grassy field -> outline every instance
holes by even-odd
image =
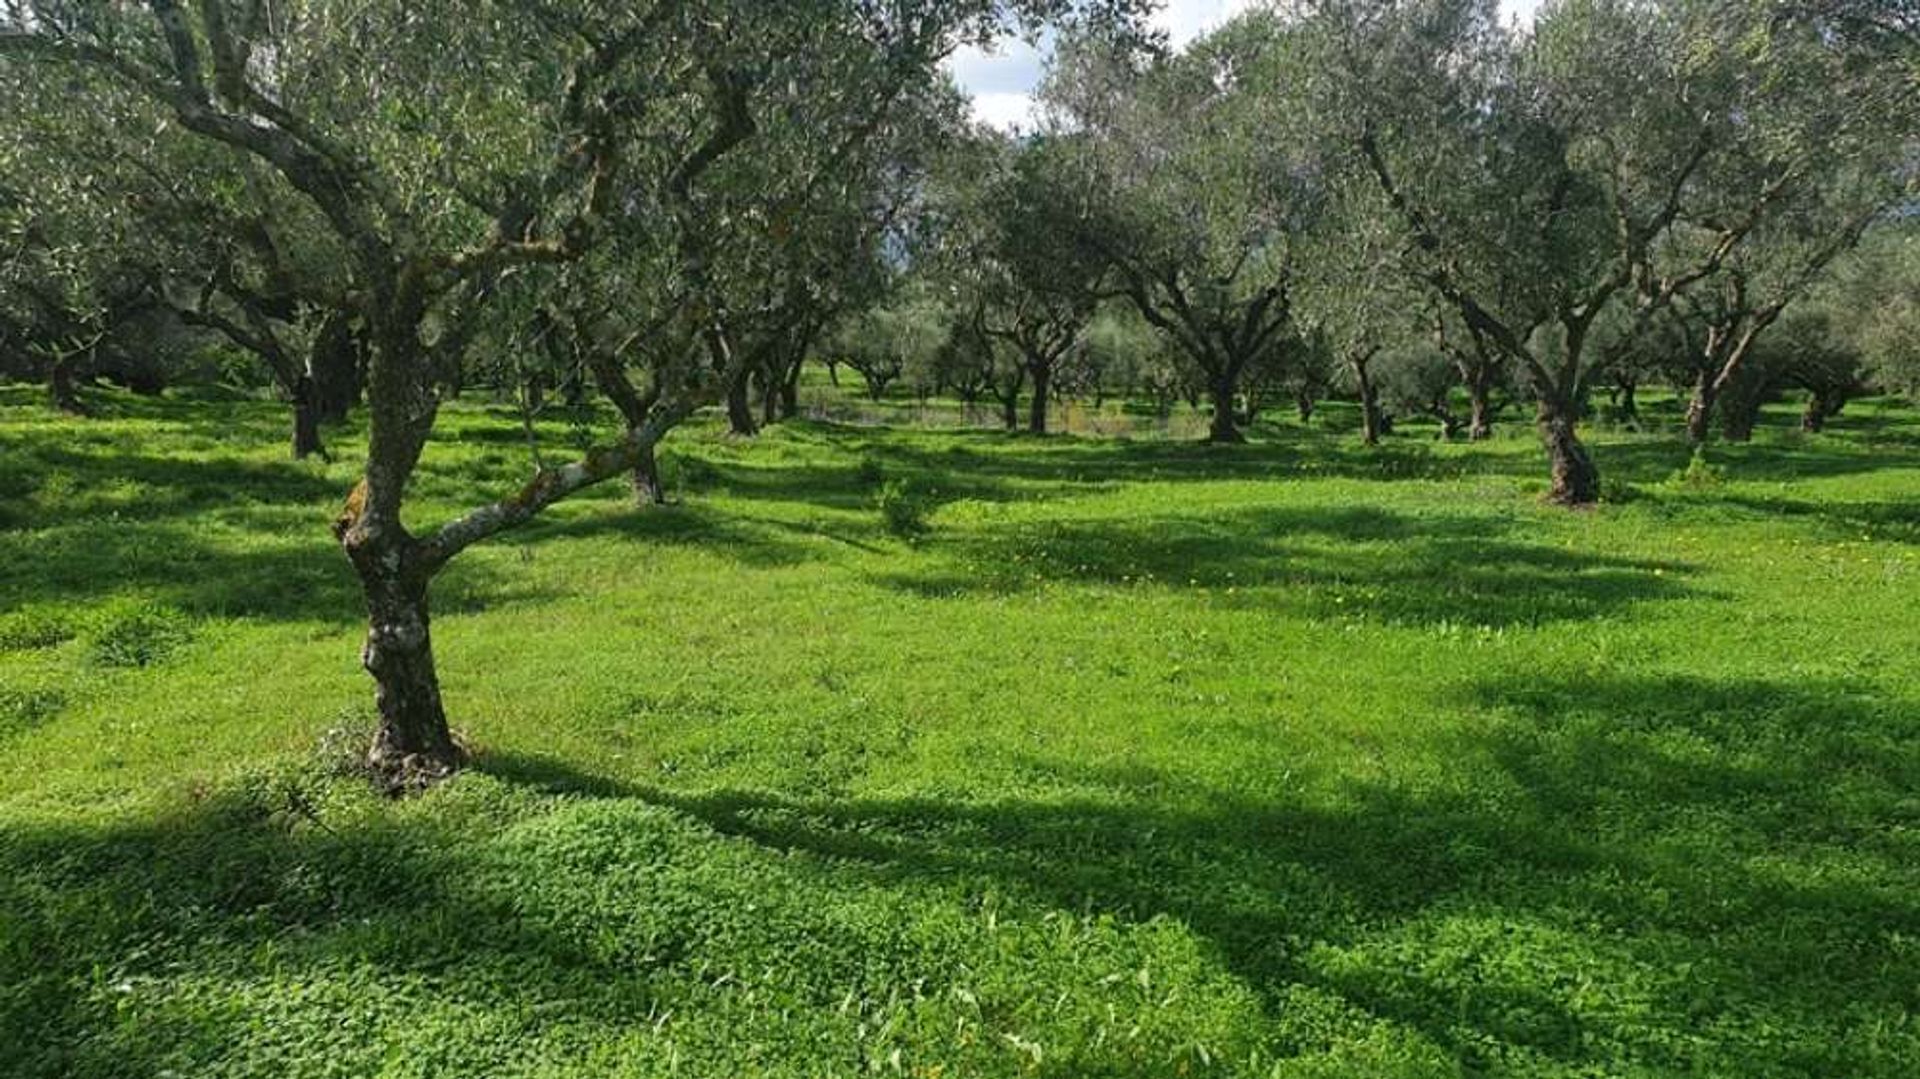
[[[1249,447],[794,423],[742,442],[699,428],[674,436],[666,465],[681,504],[639,512],[611,486],[459,561],[436,587],[436,642],[450,713],[478,755],[473,769],[422,797],[390,803],[330,769],[371,724],[356,587],[324,526],[356,471],[350,432],[334,465],[283,461],[281,408],[101,395],[101,419],[56,419],[21,387],[0,400],[0,1076],[1356,1076],[1787,1076],[1910,1079],[1920,1054],[1920,413],[1865,401],[1815,439],[1774,426],[1683,480],[1688,454],[1672,434],[1595,436],[1613,501],[1581,514],[1542,507],[1543,461],[1525,434],[1469,448],[1405,436],[1369,452],[1343,432],[1265,425]],[[426,525],[525,474],[529,458],[513,417],[473,403],[448,412],[417,489]],[[910,539],[885,528],[875,489],[905,481],[926,525]]]

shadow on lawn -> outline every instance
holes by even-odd
[[[1865,1035],[1912,1005],[1905,967],[1920,905],[1895,824],[1920,777],[1920,757],[1906,733],[1915,711],[1847,684],[1621,676],[1548,680],[1498,679],[1474,688],[1469,702],[1514,721],[1455,746],[1466,782],[1431,790],[1386,780],[1349,784],[1330,803],[1248,798],[1147,769],[1054,765],[1057,776],[1087,797],[1039,803],[882,799],[831,801],[752,792],[670,793],[582,773],[550,759],[504,755],[480,761],[483,771],[551,792],[662,801],[728,834],[897,874],[1019,887],[1038,905],[1143,920],[1167,914],[1210,940],[1236,975],[1276,1002],[1290,983],[1319,987],[1374,1015],[1412,1026],[1475,1072],[1534,1055],[1574,1069],[1618,1070],[1631,1063],[1677,1073],[1898,1075],[1898,1046]]]
[[[311,513],[316,528],[324,526],[323,506],[332,506],[345,497],[343,486],[312,467],[291,462],[268,463],[249,460],[207,460],[145,454],[115,443],[90,452],[41,443],[0,457],[8,472],[0,489],[0,529],[39,529],[91,523],[111,524],[157,522],[190,519],[218,511],[239,508],[272,507]]]
[[[459,801],[442,816],[393,810],[345,828],[305,824],[279,795],[229,791],[152,825],[98,831],[82,825],[17,826],[0,833],[0,1042],[28,1048],[19,1075],[126,1074],[219,1061],[256,1017],[242,1010],[154,1011],[129,1024],[114,984],[159,987],[198,977],[223,985],[350,977],[358,984],[421,985],[476,1015],[515,1016],[507,1037],[538,1036],[543,1021],[632,1020],[676,986],[768,961],[797,998],[826,1016],[841,996],[927,979],[936,991],[961,965],[999,962],[985,941],[937,944],[885,928],[917,909],[990,893],[1010,897],[1012,918],[1059,910],[1138,924],[1164,917],[1207,940],[1212,955],[1267,1004],[1265,1048],[1280,1055],[1324,1048],[1329,1029],[1290,1024],[1289,992],[1307,988],[1353,1022],[1393,1021],[1476,1072],[1531,1064],[1587,1072],[1896,1076],[1920,904],[1896,827],[1920,778],[1906,706],[1844,684],[1612,676],[1554,680],[1488,679],[1462,701],[1506,720],[1458,742],[1458,782],[1341,779],[1311,798],[1306,782],[1265,795],[1219,790],[1182,775],[1042,761],[1072,796],[975,802],[929,798],[828,799],[757,791],[670,791],[600,776],[549,758],[494,752],[475,764],[532,800],[515,813],[533,828],[490,832],[485,802]]]
[[[1894,542],[1920,545],[1920,501],[1813,501],[1788,497],[1746,495],[1722,492],[1696,493],[1692,497],[1701,501],[1734,507],[1759,515],[1789,517],[1809,522],[1833,539],[1859,540],[1870,536],[1874,542]]]
[[[0,590],[12,603],[76,608],[123,592],[161,601],[197,617],[336,622],[343,628],[361,624],[365,612],[361,588],[343,555],[318,526],[299,532],[300,540],[268,539],[236,550],[185,524],[149,523],[127,528],[103,527],[79,536],[32,542],[0,535]],[[535,601],[561,594],[550,587],[530,582],[496,560],[468,558],[454,564],[433,583],[432,608],[435,614],[470,614],[505,605]]]
[[[1491,516],[1415,515],[1372,509],[1264,507],[1209,515],[1065,521],[985,527],[932,541],[928,548],[944,556],[945,568],[876,575],[883,584],[925,597],[1012,594],[1055,583],[1204,590],[1208,601],[1232,607],[1273,608],[1315,618],[1356,618],[1396,625],[1526,626],[1599,617],[1644,602],[1699,594],[1679,582],[1688,566],[1586,553],[1510,537],[1524,522]]]

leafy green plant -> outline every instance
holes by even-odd
[[[43,688],[29,689],[0,688],[0,737],[37,726],[66,705],[66,696],[57,690]]]
[[[1712,489],[1720,486],[1726,481],[1722,470],[1707,460],[1703,447],[1696,447],[1686,468],[1675,472],[1668,481],[1670,486],[1694,490]]]
[[[127,600],[110,604],[98,617],[88,639],[92,659],[104,667],[143,668],[162,662],[193,637],[191,622],[183,613],[162,604],[140,600]]]
[[[75,637],[75,628],[66,613],[48,606],[30,606],[0,616],[0,652],[29,651],[53,647]]]
[[[1634,500],[1639,497],[1639,492],[1632,484],[1615,476],[1605,475],[1601,480],[1600,500],[1605,503],[1614,504],[1623,504]]]
[[[918,489],[906,479],[893,479],[882,484],[875,496],[875,504],[888,531],[896,536],[913,537],[925,531],[926,500]]]

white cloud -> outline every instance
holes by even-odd
[[[971,95],[974,119],[1000,128],[1035,127],[1033,95],[1044,73],[1046,42],[1037,48],[1010,36],[990,51],[971,46],[959,49],[946,65],[962,88]],[[1257,0],[1169,0],[1148,19],[1152,26],[1165,32],[1177,49],[1256,4]],[[1542,0],[1501,0],[1501,13],[1506,19],[1529,23]]]
[[[978,122],[1007,131],[1021,130],[1030,132],[1037,127],[1036,104],[1033,94],[1016,92],[988,92],[973,95],[971,105],[973,118]]]
[[[1148,18],[1149,25],[1166,32],[1175,48],[1182,48],[1198,36],[1224,23],[1237,14],[1253,6],[1253,0],[1171,0]]]

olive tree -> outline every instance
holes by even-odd
[[[1080,346],[1100,300],[1108,266],[1083,226],[1084,204],[1072,170],[1075,137],[1015,138],[979,130],[936,173],[930,213],[940,222],[934,242],[946,279],[969,298],[976,330],[1016,351],[1031,385],[1027,426],[1030,433],[1045,434],[1056,375],[1064,357]]]
[[[663,0],[647,4],[448,2],[165,0],[111,6],[48,0],[12,0],[0,9],[0,57],[26,80],[61,80],[81,71],[165,109],[170,137],[209,140],[254,159],[316,211],[341,249],[352,286],[341,301],[365,330],[368,440],[364,471],[333,526],[362,586],[370,623],[361,661],[374,680],[380,721],[368,762],[400,787],[432,779],[457,767],[462,754],[448,727],[429,634],[428,593],[432,578],[465,548],[522,523],[580,489],[630,472],[640,457],[744,363],[730,346],[700,234],[697,203],[714,167],[787,118],[768,102],[771,94],[857,94],[860,88],[836,81],[836,58],[861,53],[876,68],[931,81],[941,58],[962,40],[991,33],[1005,12],[998,2],[803,0],[775,5],[733,0]],[[604,243],[614,222],[638,220],[674,240],[702,363],[668,386],[637,429],[566,464],[541,465],[520,489],[418,534],[403,517],[408,484],[426,448],[445,387],[506,279],[529,268],[572,265]],[[853,132],[884,124],[896,99],[886,95],[837,119]],[[1063,6],[1035,0],[1018,6],[1030,16]]]
[[[1510,361],[1535,403],[1536,425],[1550,461],[1550,499],[1567,504],[1589,503],[1598,497],[1598,470],[1577,432],[1582,400],[1604,357],[1593,347],[1595,326],[1612,303],[1630,303],[1638,318],[1652,317],[1686,286],[1713,275],[1762,217],[1785,178],[1776,170],[1679,262],[1661,263],[1655,257],[1717,153],[1745,134],[1736,128],[1745,73],[1766,58],[1737,48],[1753,25],[1724,16],[1731,7],[1631,0],[1559,0],[1541,7],[1530,30],[1510,30],[1485,0],[1399,0],[1368,4],[1323,0],[1305,5],[1319,50],[1312,98],[1337,165],[1371,179],[1400,231],[1404,268],[1452,307],[1471,338]]]
[[[1211,442],[1241,442],[1235,407],[1248,368],[1274,356],[1293,329],[1293,290],[1297,241],[1318,208],[1319,188],[1307,154],[1263,102],[1248,77],[1289,50],[1268,20],[1242,18],[1175,55],[1094,37],[1068,44],[1044,91],[1054,125],[1074,134],[1085,208],[1077,219],[1089,243],[1107,260],[1119,292],[1202,373],[1212,405]]]

